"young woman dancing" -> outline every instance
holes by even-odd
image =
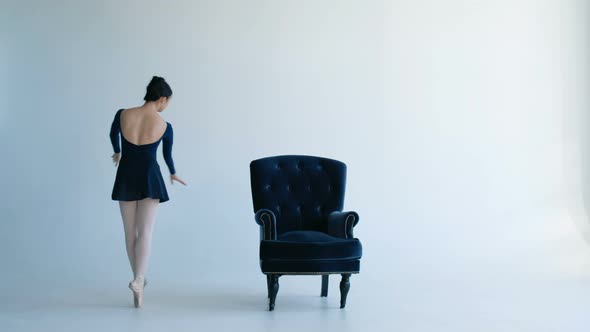
[[[150,252],[152,233],[158,204],[170,200],[165,185],[157,160],[156,152],[160,142],[163,142],[163,155],[169,171],[171,185],[176,181],[186,185],[184,181],[177,176],[172,156],[173,132],[171,124],[162,119],[160,114],[167,106],[172,94],[171,88],[163,78],[154,76],[147,87],[144,104],[138,107],[118,110],[111,125],[110,138],[114,152],[111,159],[118,168],[112,194],[112,199],[118,201],[124,226],[126,248],[134,279],[128,284],[134,295],[134,304],[136,308],[143,307],[143,291],[147,283],[145,276]]]

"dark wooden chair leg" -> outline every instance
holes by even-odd
[[[342,274],[342,279],[340,283],[341,301],[340,300],[341,303],[340,308],[345,308],[347,295],[350,288],[350,283],[349,281],[351,274]]]
[[[266,275],[267,283],[267,297],[270,298],[270,282],[271,278],[269,274]]]
[[[278,278],[279,280],[279,275],[275,274],[271,274],[270,281],[270,294],[269,307],[269,311],[273,311],[275,306],[275,300],[279,289],[279,285]]]
[[[321,293],[321,297],[327,297],[328,295],[329,276],[330,275],[322,275],[322,284]]]

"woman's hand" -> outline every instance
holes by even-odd
[[[115,153],[112,155],[112,159],[115,165],[115,167],[118,166],[119,160],[120,162],[121,154],[122,153]]]
[[[175,174],[171,174],[173,175],[170,175],[170,180],[171,184],[174,184],[174,181],[177,181],[186,186],[186,183]]]

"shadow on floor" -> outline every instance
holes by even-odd
[[[241,312],[268,312],[268,300],[263,291],[241,291],[233,289],[215,289],[205,290],[193,288],[146,288],[144,298],[144,311],[157,310],[176,310],[202,313],[226,311]],[[85,290],[81,289],[72,289],[52,292],[45,294],[23,294],[3,299],[0,308],[4,312],[40,311],[53,310],[57,311],[68,310],[103,310],[126,311],[133,307],[132,291],[122,287],[114,288]],[[279,294],[277,301],[277,309],[286,312],[303,312],[321,310],[339,310],[338,305],[339,294],[332,300],[306,294],[295,295]],[[309,306],[313,303],[313,307]]]

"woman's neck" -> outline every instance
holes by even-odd
[[[155,102],[151,101],[147,101],[141,108],[147,112],[152,112],[157,113],[158,111],[158,109]]]

